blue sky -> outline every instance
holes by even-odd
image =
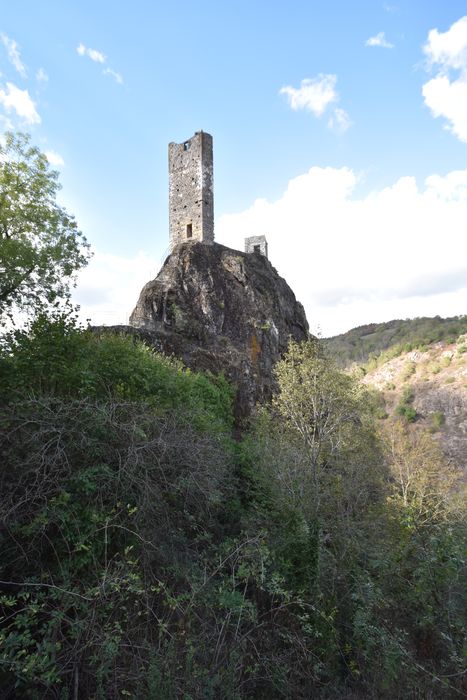
[[[141,287],[156,272],[168,247],[167,180],[167,142],[184,140],[201,128],[214,136],[216,240],[241,249],[244,235],[267,233],[271,261],[305,305],[311,328],[330,335],[364,323],[422,315],[467,313],[467,18],[467,2],[430,0],[377,1],[365,0],[210,2],[92,2],[3,0],[0,17],[0,127],[27,130],[61,173],[61,200],[74,215],[95,251],[94,260],[80,278],[76,294],[84,316],[97,323],[125,322]]]

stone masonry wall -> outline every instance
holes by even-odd
[[[181,144],[169,143],[169,219],[170,247],[172,251],[177,245],[191,241],[212,244],[214,240],[213,179],[213,140],[210,134],[201,131],[195,133],[193,137]]]
[[[267,258],[268,256],[268,246],[266,238],[263,234],[258,236],[252,236],[245,238],[245,253],[253,253],[257,252],[263,255]]]

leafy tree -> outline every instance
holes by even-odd
[[[365,412],[364,407],[370,401],[369,397],[355,378],[339,370],[326,355],[320,343],[312,340],[305,343],[291,342],[286,357],[276,365],[276,376],[279,387],[279,391],[273,402],[273,408],[285,425],[300,437],[309,455],[309,469],[315,474],[332,461],[333,457],[354,444],[358,427],[362,425],[362,419]]]
[[[30,313],[47,307],[69,297],[73,274],[86,264],[89,256],[88,245],[74,219],[55,201],[59,187],[57,171],[50,170],[47,159],[38,148],[30,145],[30,136],[23,134],[15,134],[8,132],[0,150],[0,319],[13,318],[15,310]]]
[[[410,509],[411,516],[418,525],[439,518],[440,514],[445,512],[450,500],[450,495],[459,484],[459,472],[444,459],[438,444],[428,430],[419,430],[402,420],[395,420],[382,427],[381,431],[385,445],[386,456],[392,478],[393,490],[392,498],[401,503],[405,509]]]

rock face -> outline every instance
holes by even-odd
[[[237,387],[236,413],[238,418],[247,417],[256,402],[269,399],[274,386],[273,366],[286,350],[290,337],[300,341],[308,337],[308,325],[304,310],[285,281],[278,274],[266,257],[257,253],[247,254],[216,244],[207,246],[197,242],[177,247],[167,259],[157,277],[145,285],[130,319],[131,326],[142,331],[143,338],[151,337],[154,346],[165,353],[177,355],[190,368],[224,373]]]

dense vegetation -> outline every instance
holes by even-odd
[[[86,262],[87,248],[73,221],[56,203],[57,177],[25,137],[10,137],[0,155],[0,317],[15,328],[18,309],[34,318],[28,327],[3,333],[0,340],[0,697],[59,700],[137,698],[143,700],[365,698],[447,698],[466,696],[463,672],[465,580],[462,558],[462,511],[456,503],[457,475],[443,460],[432,437],[411,420],[411,396],[406,394],[399,419],[380,421],[381,400],[334,366],[317,341],[294,344],[276,368],[278,391],[271,405],[260,407],[247,432],[233,440],[232,389],[224,379],[188,371],[178,362],[158,354],[131,337],[93,333],[78,326],[71,312],[62,309],[74,271]]]
[[[394,320],[389,322],[377,324],[371,324],[355,328],[343,334],[323,340],[324,344],[341,367],[346,367],[353,363],[365,364],[370,360],[382,362],[414,349],[422,349],[431,344],[437,342],[454,343],[460,335],[467,333],[467,316],[461,316],[449,318],[436,317],[432,318],[427,317],[403,320]]]
[[[279,391],[271,406],[262,408],[241,441],[232,440],[232,392],[225,380],[193,373],[128,337],[94,334],[78,327],[71,317],[60,315],[38,318],[29,329],[5,337],[0,358],[1,399],[0,484],[0,695],[4,698],[359,698],[450,698],[462,695],[462,604],[461,519],[450,497],[455,474],[449,474],[430,436],[408,424],[390,423],[383,432],[376,430],[373,399],[356,381],[335,368],[317,343],[292,344],[287,357],[277,367]]]

